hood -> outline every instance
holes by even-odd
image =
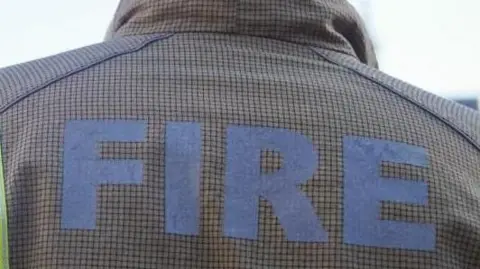
[[[338,51],[356,57],[363,63],[376,67],[377,63],[372,43],[368,35],[363,22],[353,6],[349,4],[347,0],[121,0],[118,8],[107,34],[107,40],[118,36],[139,35],[157,33],[210,32],[256,36],[286,41]]]

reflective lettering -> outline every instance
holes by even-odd
[[[225,203],[224,234],[230,237],[250,239],[257,239],[259,220],[258,214],[260,197],[265,199],[272,204],[274,212],[285,231],[287,239],[291,241],[312,242],[322,242],[327,240],[327,235],[322,226],[309,199],[296,186],[304,183],[312,177],[316,170],[318,160],[317,153],[309,140],[304,136],[297,133],[282,129],[231,126],[228,130],[227,161],[225,189]],[[284,165],[276,172],[272,174],[261,174],[261,152],[266,149],[277,151],[283,155]]]
[[[425,149],[401,143],[358,137],[345,137],[344,142],[344,243],[349,244],[378,247],[423,250],[433,250],[435,246],[435,227],[431,224],[410,223],[397,221],[380,219],[380,207],[382,201],[387,201],[417,205],[428,205],[428,186],[426,182],[422,181],[388,178],[381,178],[381,162],[387,162],[425,167],[429,166]]]
[[[193,123],[168,123],[166,133],[165,159],[166,163],[165,179],[166,213],[166,232],[169,233],[189,235],[198,235],[199,231],[200,208],[199,193],[200,183],[201,149],[201,128],[199,124]]]
[[[141,160],[103,160],[99,154],[98,146],[100,142],[107,141],[130,142],[143,142],[146,136],[146,123],[142,121],[69,121],[66,126],[64,140],[64,164],[61,227],[65,229],[95,229],[96,223],[96,189],[103,184],[140,184],[143,177],[143,165]]]

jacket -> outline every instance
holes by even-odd
[[[3,268],[20,269],[90,268],[94,269],[201,268],[224,268],[441,269],[479,269],[480,263],[480,117],[478,112],[424,91],[379,71],[371,42],[357,13],[346,0],[121,0],[105,42],[0,70],[0,121],[3,188],[1,210]]]

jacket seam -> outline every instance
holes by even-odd
[[[460,127],[447,118],[444,117],[433,111],[427,107],[425,107],[422,103],[417,101],[410,97],[398,91],[393,87],[366,74],[360,71],[353,67],[344,64],[332,58],[317,51],[315,47],[310,47],[315,53],[329,62],[349,70],[366,79],[382,87],[403,99],[411,103],[425,111],[440,120],[450,128],[457,132],[468,141],[480,152],[480,144],[476,140],[476,139],[466,132]]]
[[[175,35],[190,34],[214,34],[232,36],[241,36],[273,40],[299,46],[316,47],[327,50],[334,51],[341,54],[346,56],[353,57],[360,60],[356,54],[343,49],[336,49],[332,47],[317,45],[312,44],[312,42],[303,42],[293,41],[286,38],[284,39],[277,37],[260,35],[241,33],[237,32],[217,31],[174,31]],[[117,38],[122,37],[133,37],[138,35],[134,33],[117,33],[113,36]],[[155,34],[153,32],[149,34]]]
[[[108,61],[121,56],[136,52],[157,41],[168,39],[170,37],[174,34],[162,34],[160,35],[155,35],[151,38],[141,42],[138,46],[130,49],[113,53],[79,66],[69,71],[64,74],[51,78],[37,86],[33,87],[11,101],[0,107],[0,114],[2,114],[15,105],[34,94],[48,87],[69,77],[73,75],[78,74],[90,68]]]

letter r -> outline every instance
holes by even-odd
[[[232,237],[250,239],[258,239],[258,232],[259,218],[258,214],[260,196],[270,202],[274,212],[285,231],[287,239],[291,241],[308,242],[321,242],[327,240],[327,234],[323,229],[310,200],[298,189],[297,185],[304,183],[313,176],[316,170],[318,160],[317,153],[309,140],[303,135],[284,129],[262,128],[231,126],[228,130],[227,161],[225,191],[225,204],[224,235]],[[261,154],[262,150],[272,150],[280,152],[283,157],[283,166],[273,174],[261,174]]]

